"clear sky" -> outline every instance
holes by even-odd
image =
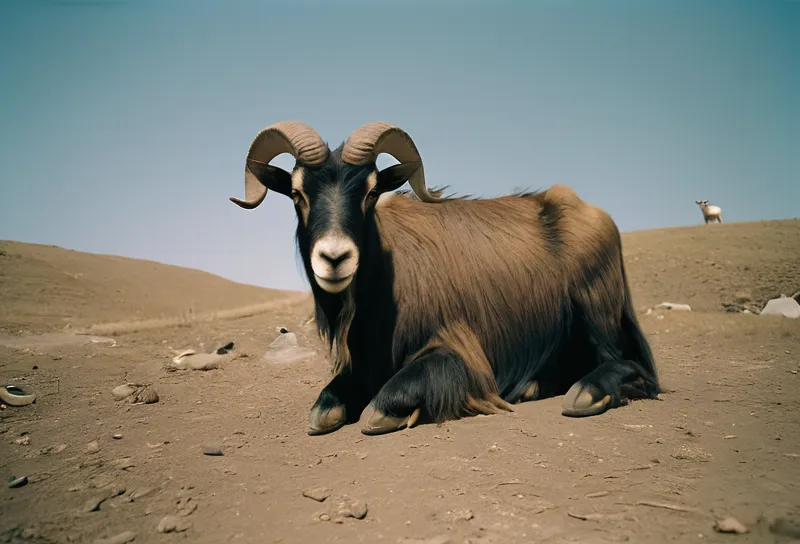
[[[257,131],[281,119],[300,119],[312,125],[334,147],[362,123],[381,119],[406,128],[421,150],[429,184],[450,184],[455,191],[491,197],[519,187],[536,189],[563,182],[611,213],[623,231],[702,223],[695,200],[706,199],[721,206],[728,222],[800,217],[800,3],[796,0],[557,0],[247,1],[153,0],[1,0],[0,14],[0,238],[150,259],[202,269],[239,281],[278,288],[305,289],[294,245],[295,218],[290,200],[272,192],[257,211],[242,210],[226,199],[243,195],[244,157]],[[284,154],[272,163],[289,168],[293,161]]]

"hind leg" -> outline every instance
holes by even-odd
[[[581,324],[576,328],[574,341],[585,346],[589,367],[584,369],[585,374],[571,386],[564,397],[562,414],[571,417],[584,417],[602,414],[609,409],[626,404],[629,398],[656,398],[659,389],[649,347],[628,302],[623,303],[629,296],[624,280],[620,281],[621,276],[610,275],[592,286],[598,291],[605,292],[603,296],[591,296],[592,291],[581,293],[576,303],[577,322]],[[608,295],[621,291],[620,298]]]

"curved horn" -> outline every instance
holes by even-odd
[[[234,203],[245,209],[252,209],[260,205],[266,196],[267,190],[252,170],[262,171],[274,157],[287,152],[293,155],[298,163],[309,165],[317,165],[322,163],[326,160],[328,153],[328,146],[311,126],[298,121],[280,121],[259,132],[251,144],[247,155],[245,169],[245,200],[232,197],[228,198]]]
[[[429,193],[425,182],[424,169],[420,155],[412,139],[405,131],[398,127],[384,122],[372,122],[361,126],[352,133],[345,143],[342,150],[342,160],[347,163],[355,165],[362,165],[374,162],[380,153],[386,153],[391,155],[401,163],[420,163],[419,167],[411,176],[408,181],[414,193],[421,201],[430,203],[441,202],[445,200],[434,196]]]

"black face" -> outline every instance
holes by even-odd
[[[349,286],[358,268],[366,221],[382,193],[399,188],[420,167],[419,163],[407,163],[395,165],[379,172],[374,163],[362,166],[351,165],[341,162],[341,147],[329,153],[326,163],[316,166],[297,164],[291,174],[273,166],[262,166],[256,175],[270,189],[290,197],[294,203],[298,219],[297,239],[310,281],[332,295],[340,293]]]

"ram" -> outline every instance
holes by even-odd
[[[704,220],[705,224],[716,222],[718,223],[722,223],[721,208],[715,205],[710,205],[708,200],[695,200],[696,204],[700,207]]]
[[[308,124],[285,120],[262,130],[250,145],[245,168],[245,199],[229,199],[247,210],[259,206],[270,189],[292,199],[298,219],[296,241],[315,300],[317,326],[334,355],[333,376],[309,411],[308,433],[318,436],[364,418],[363,434],[381,434],[424,423],[513,410],[514,403],[562,395],[564,416],[593,416],[637,398],[656,398],[660,391],[653,355],[634,313],[616,225],[607,213],[581,200],[570,188],[558,185],[537,193],[517,193],[496,198],[448,198],[426,187],[424,167],[414,142],[404,130],[381,121],[362,126],[333,151]],[[291,153],[296,161],[291,173],[268,163],[281,153]],[[394,156],[399,163],[379,171],[375,161],[380,152]],[[393,193],[407,181],[415,196]]]

